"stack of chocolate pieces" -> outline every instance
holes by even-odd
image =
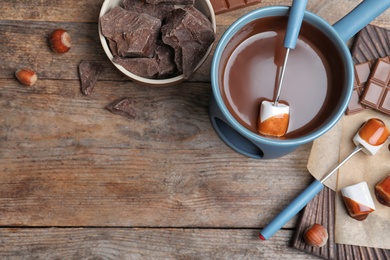
[[[390,115],[390,50],[386,44],[381,44],[381,42],[385,40],[386,36],[390,34],[389,30],[368,24],[358,35],[352,50],[352,54],[355,65],[355,75],[354,88],[350,102],[346,111],[346,115],[354,114],[369,108],[375,109],[386,114]],[[368,42],[378,42],[377,46],[367,50]]]
[[[385,57],[387,58],[378,59],[371,73],[370,78],[365,87],[363,95],[361,98],[361,103],[367,106],[378,110],[389,115],[390,115],[390,88],[389,84],[390,78],[390,57]]]
[[[182,74],[185,79],[189,78],[215,39],[215,34],[212,24],[205,15],[193,6],[195,0],[123,0],[123,7],[117,6],[110,10],[100,18],[102,32],[107,40],[113,56],[113,61],[138,76],[148,78],[167,78]]]
[[[390,78],[390,55],[384,58],[380,58],[375,61],[368,61],[363,63],[355,64],[355,75],[354,88],[350,102],[346,111],[347,115],[359,112],[369,107],[390,115],[390,94],[389,92],[390,88],[389,84]]]

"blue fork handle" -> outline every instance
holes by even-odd
[[[260,232],[259,237],[263,240],[267,240],[275,233],[279,230],[293,217],[303,208],[307,205],[307,203],[313,199],[324,187],[323,182],[316,180],[311,184],[299,195],[282,211]]]
[[[295,48],[299,33],[303,19],[305,10],[306,8],[307,0],[293,0],[288,19],[288,21],[286,33],[284,40],[284,47],[291,49]]]

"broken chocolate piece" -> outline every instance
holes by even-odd
[[[126,10],[135,12],[140,13],[145,13],[157,18],[161,20],[163,20],[168,13],[172,10],[174,9],[174,4],[170,3],[163,3],[165,2],[155,4],[151,4],[146,2],[142,0],[124,0],[123,3],[124,7]]]
[[[99,64],[95,62],[83,60],[78,66],[81,85],[81,92],[86,95],[90,95],[103,69],[102,65]]]
[[[194,4],[194,0],[145,0],[146,3],[153,4],[165,3],[169,3],[177,5],[192,5]]]
[[[113,102],[109,104],[106,108],[113,113],[116,114],[126,117],[130,119],[134,119],[136,116],[136,111],[134,107],[134,100],[128,97],[126,97],[121,99],[120,99]]]
[[[159,71],[159,67],[157,62],[156,59],[152,58],[124,58],[116,56],[112,61],[122,66],[127,70],[132,73],[141,77],[151,78],[155,78]]]
[[[191,6],[189,7],[179,8],[172,11],[166,16],[166,23],[161,27],[163,43],[171,46],[175,51],[175,62],[179,71],[183,72],[183,75],[187,80],[194,71],[196,67],[207,51],[208,47],[215,41],[215,34],[211,23],[206,16],[195,8]]]
[[[108,44],[113,56],[118,56],[117,49],[117,47],[116,42],[108,38],[106,38],[108,42]]]
[[[156,43],[161,27],[161,20],[157,18],[144,13],[139,13],[128,11],[118,6],[116,6],[100,18],[102,32],[104,36],[116,43],[117,52],[120,57],[152,57],[154,53]]]
[[[361,98],[361,103],[384,113],[390,115],[390,61],[388,57],[382,59],[378,59],[374,67],[369,80],[366,85],[365,90]]]
[[[346,114],[348,115],[357,113],[366,109],[366,108],[367,107],[360,103],[360,97],[364,90],[365,85],[369,78],[371,71],[371,67],[374,62],[370,61],[368,61],[363,63],[357,64],[354,67],[354,88],[352,94],[351,99],[346,110]]]
[[[173,75],[178,71],[174,62],[174,52],[172,48],[162,43],[158,43],[156,47],[155,56],[156,60],[158,64],[158,78],[165,78],[169,77]]]

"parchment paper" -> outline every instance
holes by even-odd
[[[379,152],[374,156],[369,156],[360,151],[355,155],[339,169],[338,174],[328,181],[325,185],[336,191],[335,234],[335,242],[341,244],[345,244],[386,249],[390,249],[390,207],[384,206],[377,202],[375,195],[374,188],[379,181],[390,173],[390,152],[388,148],[389,142],[388,140]],[[390,127],[390,116],[383,114],[371,109],[369,109],[354,115],[344,116],[338,126],[314,142],[308,164],[308,169],[315,178],[320,179],[337,165],[334,160],[340,161],[348,155],[353,150],[355,146],[352,141],[353,137],[362,124],[370,118],[374,117],[379,118],[386,123],[387,127]],[[376,207],[376,211],[372,213],[363,221],[358,221],[349,217],[339,191],[344,187],[361,182],[366,181],[368,185]],[[332,156],[327,153],[332,153],[337,154]]]
[[[338,165],[339,159],[341,138],[342,132],[342,128],[343,120],[339,120],[339,122],[330,130],[321,137],[314,141],[312,147],[311,152],[309,158],[307,167],[309,171],[317,180],[321,179],[329,173]],[[336,190],[337,178],[337,173],[335,173],[323,184],[333,190]]]

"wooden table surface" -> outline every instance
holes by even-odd
[[[298,218],[297,216],[267,242],[261,242],[257,236],[259,231],[284,207],[311,182],[312,178],[306,168],[311,144],[304,145],[294,152],[282,158],[264,161],[247,158],[230,149],[218,138],[209,121],[208,103],[211,90],[210,75],[211,54],[205,64],[187,81],[173,87],[159,88],[140,86],[130,81],[117,71],[105,55],[99,41],[97,23],[102,0],[43,0],[39,1],[1,0],[0,5],[0,254],[0,259],[141,259],[147,258],[224,259],[312,259],[316,257],[288,247]],[[361,1],[310,0],[307,8],[333,24]],[[104,70],[92,94],[86,97],[81,93],[77,66],[83,60],[94,60],[103,65]],[[217,39],[232,22],[250,10],[270,5],[290,5],[292,1],[276,0],[263,0],[260,4],[217,16]],[[64,28],[72,35],[73,43],[71,50],[63,55],[53,54],[48,45],[48,36],[56,28]],[[109,102],[122,97],[132,97],[136,102],[137,117],[132,120],[111,113],[104,108]],[[23,87],[13,76],[18,67],[28,67],[37,71],[39,79],[34,87]],[[371,23],[390,29],[390,16],[388,11]]]

